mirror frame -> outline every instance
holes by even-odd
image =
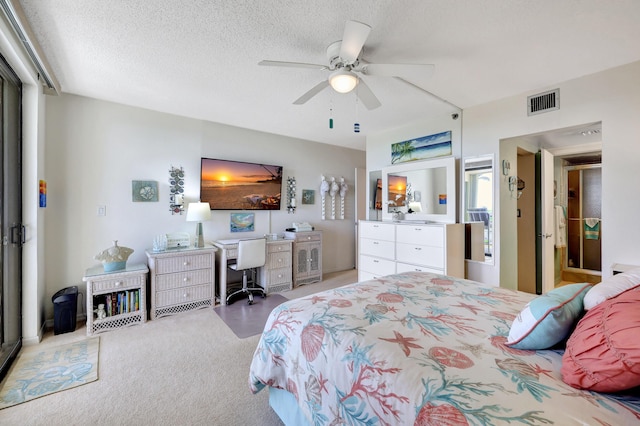
[[[406,214],[406,208],[400,209],[404,214],[402,221],[431,222],[448,223],[456,223],[457,214],[456,195],[457,191],[456,182],[456,168],[454,155],[440,158],[409,162],[386,167],[382,171],[382,192],[383,196],[382,217],[382,221],[394,221],[393,213],[389,212],[388,205],[388,175],[396,175],[409,172],[429,169],[442,168],[446,168],[447,206],[447,214],[416,213]]]
[[[491,165],[492,184],[491,187],[492,192],[491,207],[492,216],[493,220],[490,221],[488,232],[489,240],[491,248],[491,256],[485,256],[484,261],[466,259],[467,262],[471,262],[485,264],[494,264],[495,260],[495,217],[496,195],[496,180],[495,157],[494,153],[476,156],[464,157],[461,164],[461,183],[461,223],[469,223],[466,221],[467,215],[467,196],[468,190],[466,182],[466,178],[467,164],[479,162],[490,161]]]

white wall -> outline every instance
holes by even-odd
[[[602,233],[603,277],[610,275],[612,263],[640,265],[640,230],[637,213],[640,209],[640,198],[633,189],[634,176],[640,168],[640,90],[640,61],[631,64],[547,87],[531,92],[464,110],[461,115],[462,130],[453,130],[454,155],[459,158],[495,154],[496,175],[495,184],[496,203],[494,220],[495,226],[495,264],[468,262],[467,272],[470,279],[513,289],[517,288],[517,243],[516,200],[511,198],[506,183],[499,170],[502,159],[509,159],[512,168],[511,175],[517,175],[517,146],[532,149],[527,140],[517,140],[521,136],[602,121],[603,194],[601,215],[607,231]],[[450,112],[445,109],[439,113],[429,112],[422,121],[367,137],[367,172],[378,170],[390,163],[390,145],[395,142],[447,130],[456,126],[451,121]],[[529,117],[526,113],[526,96],[560,87],[560,110]],[[502,139],[514,138],[512,142],[500,144]],[[462,180],[458,177],[458,198]]]
[[[513,169],[516,163],[516,146],[501,146],[500,139],[515,138],[512,144],[518,144],[518,136],[553,130],[594,122],[602,121],[602,141],[603,177],[602,218],[606,228],[602,235],[602,253],[603,277],[610,275],[612,263],[640,264],[640,230],[637,213],[640,208],[640,197],[633,191],[632,182],[638,179],[633,177],[640,168],[640,79],[640,61],[625,66],[551,86],[517,96],[464,110],[462,153],[463,157],[497,153],[496,166],[505,158],[510,160],[513,176],[518,172]],[[496,265],[469,263],[469,278],[510,288],[517,288],[517,236],[515,215],[517,206],[514,200],[510,200],[506,182],[501,178],[495,180],[499,188],[499,199],[495,215]],[[526,96],[556,88],[560,88],[560,110],[529,117],[526,113]]]
[[[95,254],[112,245],[112,240],[135,250],[128,262],[146,262],[145,249],[150,248],[155,234],[174,232],[195,232],[195,224],[185,222],[185,215],[171,215],[168,205],[169,192],[168,173],[171,165],[185,169],[185,201],[197,201],[199,196],[200,157],[216,158],[283,165],[283,178],[291,176],[297,179],[297,212],[289,215],[286,211],[255,211],[256,228],[254,233],[231,234],[229,228],[229,211],[214,211],[212,220],[203,224],[205,240],[281,232],[295,221],[307,221],[323,232],[323,272],[331,272],[353,268],[355,264],[354,195],[355,167],[365,167],[365,152],[170,115],[71,95],[48,98],[46,113],[48,202],[46,210],[47,237],[46,254],[46,288],[48,297],[61,288],[80,283],[86,268],[99,263],[93,259]],[[344,220],[321,220],[319,188],[322,174],[328,177],[344,177],[349,187]],[[132,202],[131,180],[153,180],[158,182],[160,202]],[[316,189],[316,202],[312,205],[301,205],[302,189]],[[105,205],[107,214],[103,217],[97,217],[97,205]],[[46,305],[46,318],[53,318],[53,307],[50,303]]]

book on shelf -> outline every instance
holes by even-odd
[[[106,315],[107,317],[134,312],[140,310],[140,290],[129,290],[118,292],[108,293],[104,295],[94,296],[94,307],[97,308],[97,305],[104,303]]]

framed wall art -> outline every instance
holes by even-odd
[[[452,131],[446,131],[440,133],[391,144],[392,153],[391,158],[392,164],[426,159],[435,157],[452,155]]]
[[[315,202],[315,190],[303,189],[302,192],[302,204],[314,204]]]
[[[254,225],[255,217],[255,213],[230,213],[230,232],[253,232],[255,227]]]
[[[158,202],[158,185],[156,181],[141,181],[134,180],[132,183],[132,202]]]

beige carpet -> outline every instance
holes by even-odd
[[[53,347],[41,348],[37,346],[23,349],[0,386],[0,410],[21,403],[57,392],[66,390],[92,382],[98,379],[98,367],[99,337],[95,337]]]
[[[268,392],[263,391],[255,395],[250,393],[248,385],[248,370],[260,335],[242,339],[238,338],[210,308],[162,318],[139,325],[100,334],[99,381],[0,410],[0,425],[170,425],[281,426],[282,422],[268,405]],[[358,281],[356,270],[327,274],[323,282],[303,286],[282,294],[290,299]],[[49,332],[37,347],[41,348],[86,339],[86,327],[80,327],[74,332],[55,336]]]

